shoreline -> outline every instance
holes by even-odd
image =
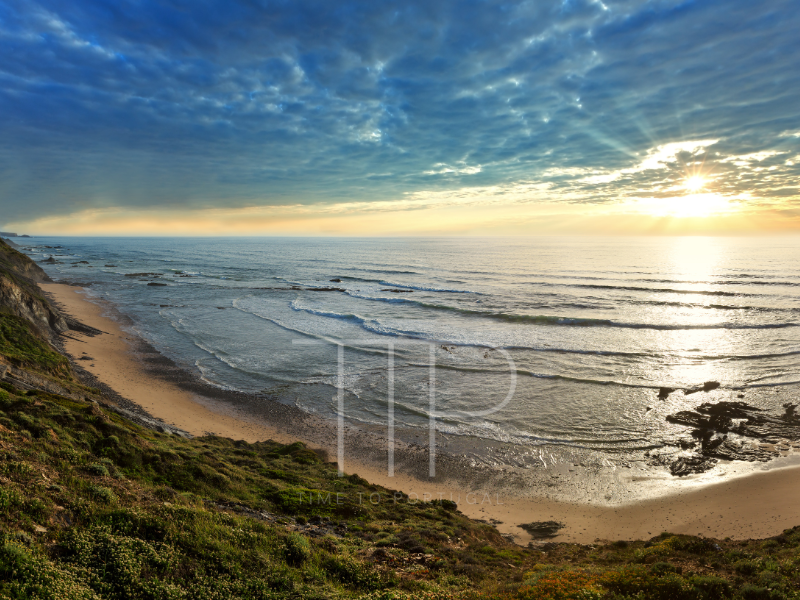
[[[513,477],[495,473],[491,477],[441,453],[437,469],[441,474],[432,481],[421,479],[427,468],[427,452],[417,445],[399,442],[396,452],[401,470],[392,478],[378,465],[386,463],[386,449],[376,446],[381,437],[363,427],[348,427],[345,436],[346,451],[344,468],[347,473],[357,473],[369,481],[422,498],[461,499],[459,510],[469,517],[495,522],[499,532],[513,537],[516,543],[525,544],[532,538],[516,525],[538,521],[559,521],[566,526],[552,541],[591,543],[597,540],[642,539],[667,531],[721,538],[761,538],[776,535],[800,522],[800,504],[792,499],[800,489],[800,467],[794,466],[760,471],[712,484],[721,474],[669,482],[670,495],[608,506],[562,502],[545,497],[548,483],[528,489],[529,481],[516,481],[516,491],[497,484]],[[102,332],[94,336],[72,330],[61,341],[74,363],[100,382],[160,420],[196,435],[209,433],[251,442],[269,439],[284,443],[300,440],[329,451],[335,447],[335,429],[324,420],[282,403],[260,399],[258,417],[235,404],[250,397],[200,384],[187,373],[107,315],[103,307],[85,297],[82,289],[63,283],[39,284],[69,316]],[[614,485],[664,485],[650,477],[631,477]]]

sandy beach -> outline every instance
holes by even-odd
[[[773,469],[705,485],[690,487],[663,497],[634,503],[609,506],[558,502],[547,499],[522,498],[490,489],[466,488],[455,481],[431,483],[402,474],[391,477],[373,465],[353,461],[348,455],[345,470],[349,473],[356,472],[370,481],[421,498],[461,499],[459,510],[474,518],[498,521],[498,530],[515,536],[517,542],[525,544],[531,537],[516,525],[538,521],[557,521],[566,524],[556,541],[591,543],[598,540],[637,539],[652,537],[664,531],[736,539],[769,537],[800,523],[800,504],[794,496],[800,491],[800,467]],[[216,399],[194,392],[167,379],[153,376],[135,351],[137,340],[114,320],[105,316],[103,307],[87,300],[82,288],[61,284],[41,284],[42,288],[72,317],[104,333],[92,336],[71,330],[63,339],[66,350],[77,363],[99,380],[155,417],[195,435],[210,433],[250,442],[271,439],[282,442],[295,441],[299,436],[289,423],[256,419]]]

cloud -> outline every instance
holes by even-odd
[[[158,207],[197,209],[300,205],[322,212],[325,206],[435,198],[545,185],[548,202],[611,206],[631,198],[672,197],[684,178],[701,169],[714,193],[731,198],[777,199],[785,207],[797,206],[800,73],[797,69],[800,17],[790,0],[766,3],[694,1],[460,1],[314,2],[310,0],[134,1],[0,0],[0,223],[23,223],[43,214],[61,215],[108,208],[148,210]],[[537,191],[527,201],[544,201]]]

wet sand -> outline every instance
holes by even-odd
[[[356,473],[374,483],[410,494],[413,499],[458,499],[460,511],[473,518],[496,521],[498,530],[525,544],[532,538],[516,525],[538,521],[558,521],[566,525],[555,541],[591,543],[597,540],[639,539],[652,537],[664,531],[737,539],[769,537],[800,523],[800,467],[791,466],[725,479],[716,474],[679,481],[665,477],[627,475],[622,485],[645,485],[652,490],[667,489],[669,494],[640,501],[610,505],[570,503],[548,499],[544,487],[531,487],[524,482],[509,486],[500,485],[503,473],[485,476],[444,453],[437,464],[438,477],[426,480],[427,452],[417,445],[398,442],[396,475],[390,478],[384,468],[386,451],[368,431],[351,427],[346,435],[345,472]],[[113,309],[88,301],[82,288],[57,283],[40,285],[70,316],[104,333],[94,336],[71,330],[63,340],[65,348],[76,363],[95,378],[158,419],[196,435],[213,434],[252,442],[271,439],[284,443],[300,439],[335,454],[335,429],[330,424],[284,404],[258,399],[258,411],[243,409],[249,399],[202,385],[126,330],[116,320],[103,315]],[[595,485],[586,480],[584,486]]]

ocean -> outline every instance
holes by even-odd
[[[35,261],[54,256],[58,263],[42,265],[55,280],[86,283],[89,297],[109,301],[132,322],[132,329],[155,348],[212,385],[289,403],[331,420],[339,411],[338,388],[342,386],[344,415],[351,422],[383,426],[388,420],[390,381],[394,391],[392,405],[396,427],[424,430],[430,425],[433,397],[437,435],[462,437],[517,450],[495,455],[490,461],[520,465],[543,445],[588,449],[614,460],[675,443],[687,428],[666,421],[666,415],[709,401],[744,399],[752,405],[775,411],[800,392],[800,239],[789,237],[749,238],[671,237],[634,238],[586,237],[396,239],[248,238],[36,238],[24,241]],[[717,390],[686,395],[683,391],[713,380],[722,384]],[[678,390],[659,400],[662,387]]]

